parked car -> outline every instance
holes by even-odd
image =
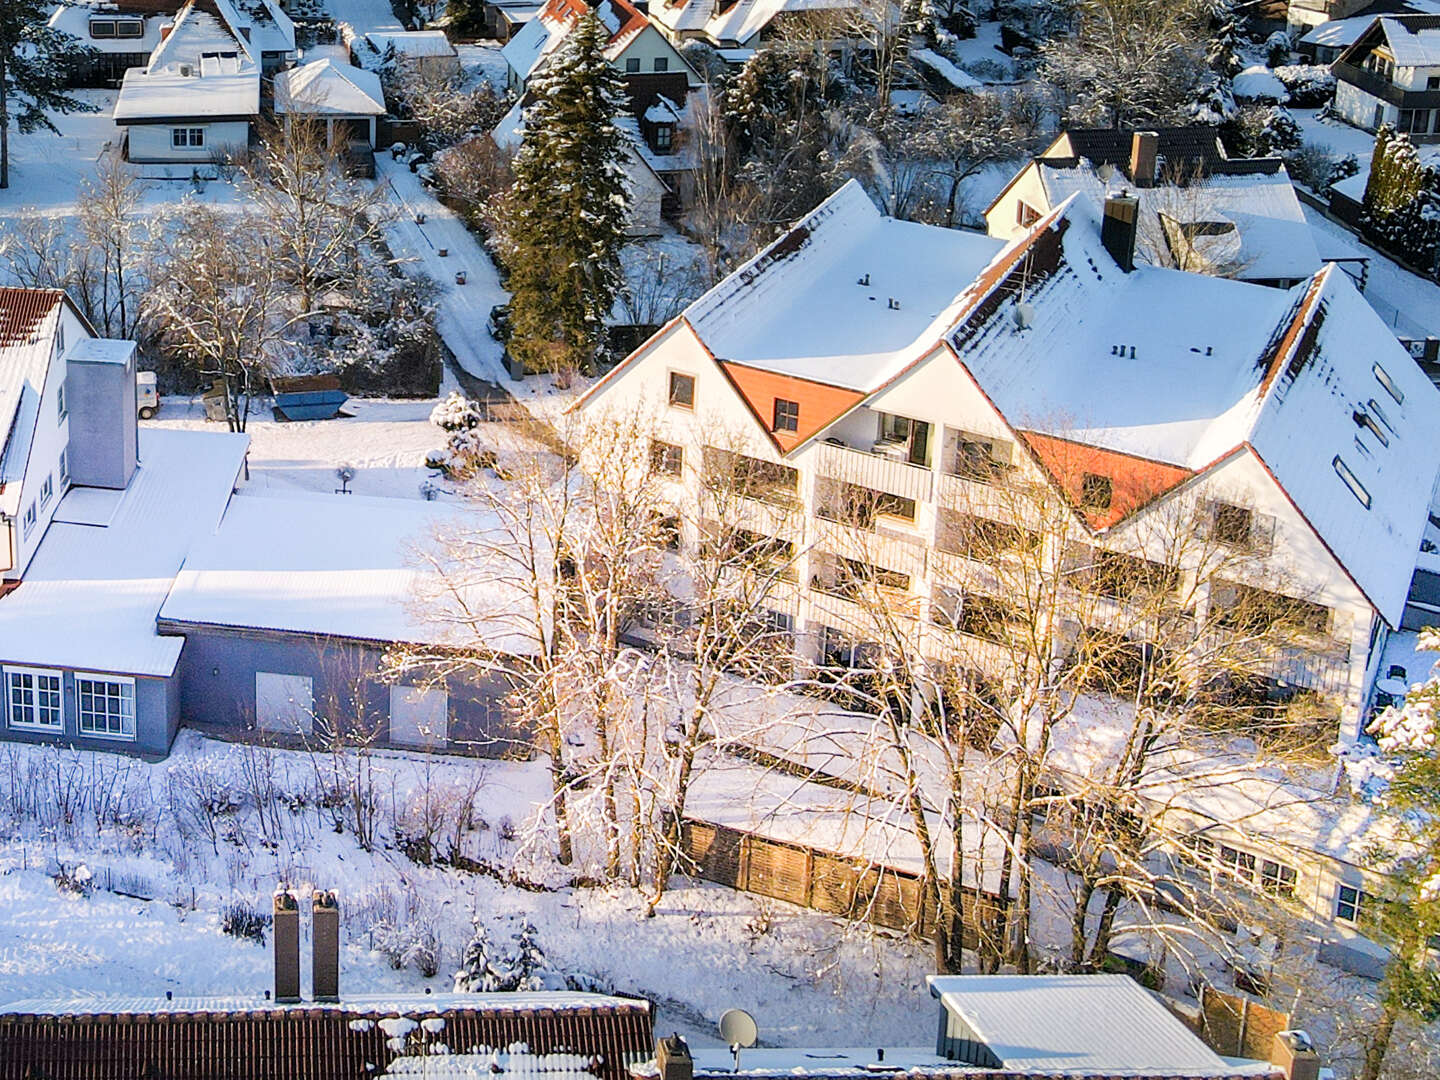
[[[138,371],[136,374],[137,410],[139,418],[148,420],[154,417],[158,411],[160,404],[160,396],[158,392],[156,381],[156,373],[152,371]]]
[[[348,177],[372,179],[376,176],[376,168],[374,151],[366,140],[351,140],[346,145],[343,155],[345,173]]]

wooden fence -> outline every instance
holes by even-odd
[[[897,930],[927,933],[936,926],[935,904],[927,902],[918,874],[843,856],[826,850],[776,840],[720,825],[688,819],[684,820],[683,848],[697,875],[702,879],[846,918]],[[1000,896],[966,887],[963,891],[964,945],[975,948],[977,905],[985,910],[989,924],[1004,902]]]
[[[1276,1034],[1290,1028],[1290,1014],[1269,1008],[1245,997],[1202,986],[1200,998],[1202,1027],[1201,1038],[1221,1055],[1266,1061],[1270,1059]]]

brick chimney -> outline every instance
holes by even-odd
[[[1318,1080],[1320,1066],[1318,1055],[1308,1034],[1303,1031],[1293,1030],[1277,1032],[1273,1041],[1269,1061],[1281,1070],[1286,1080]]]
[[[656,1061],[659,1072],[659,1080],[693,1080],[693,1060],[686,1041],[680,1034],[676,1033],[671,1036],[658,1040],[656,1048]]]
[[[285,889],[278,889],[273,898],[274,980],[274,998],[277,1003],[297,1003],[300,999],[300,959],[298,903],[293,893]]]
[[[1158,132],[1150,131],[1138,131],[1132,134],[1132,140],[1129,171],[1131,181],[1139,188],[1147,188],[1153,186],[1156,180],[1158,164]]]
[[[1117,195],[1108,196],[1105,201],[1101,230],[1102,243],[1123,272],[1128,273],[1134,269],[1134,256],[1138,224],[1138,199],[1124,191]]]
[[[338,980],[339,972],[339,918],[338,899],[334,891],[316,890],[312,895],[312,984],[314,1000],[322,1002],[337,1002],[339,998]]]

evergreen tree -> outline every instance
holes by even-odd
[[[608,34],[592,10],[579,19],[541,75],[531,81],[534,104],[526,113],[524,142],[514,164],[516,180],[509,197],[507,232],[512,334],[509,351],[532,370],[591,366],[603,341],[604,323],[624,282],[620,259],[629,197],[624,168],[628,138],[615,122],[625,103],[625,84],[603,55]]]
[[[1231,78],[1239,72],[1243,66],[1238,55],[1240,36],[1239,19],[1235,11],[1234,0],[1214,0],[1211,9],[1209,38],[1207,42],[1206,58],[1212,69],[1227,79]]]
[[[43,127],[59,134],[48,113],[95,112],[97,107],[67,92],[68,75],[92,52],[72,35],[47,26],[50,5],[43,0],[3,0],[0,4],[0,189],[9,187],[9,130],[12,114],[20,132],[28,134]]]

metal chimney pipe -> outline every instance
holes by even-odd
[[[339,1002],[339,918],[338,899],[334,891],[316,890],[312,895],[312,980],[314,1000],[322,1002]]]
[[[282,1004],[300,1002],[300,959],[298,903],[293,893],[283,887],[275,892],[273,899],[274,979],[274,997],[276,1002]]]

